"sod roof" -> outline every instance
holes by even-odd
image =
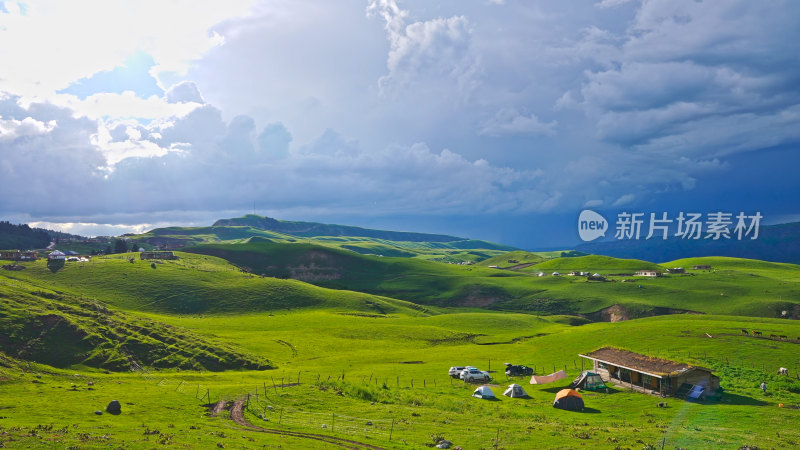
[[[661,377],[671,375],[676,375],[692,369],[709,370],[703,368],[668,360],[635,353],[627,350],[618,349],[610,347],[604,347],[582,356],[606,363]]]

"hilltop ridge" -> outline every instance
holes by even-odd
[[[225,226],[247,226],[263,230],[271,231],[304,237],[337,236],[368,237],[396,241],[421,242],[446,242],[463,241],[468,239],[448,235],[413,232],[392,231],[371,229],[353,226],[296,221],[285,221],[263,216],[249,214],[239,218],[223,219],[217,220],[213,225],[214,227]]]

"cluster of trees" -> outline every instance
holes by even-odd
[[[0,221],[0,249],[8,250],[17,249],[25,250],[28,249],[35,249],[47,247],[51,241],[51,237],[47,230],[29,227],[27,224],[20,224],[16,225],[6,221]]]

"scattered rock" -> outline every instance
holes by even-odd
[[[448,440],[441,440],[436,446],[436,448],[443,449],[448,449],[452,446],[452,442]]]
[[[370,421],[367,421],[366,424],[367,426],[371,426],[374,424]]]
[[[37,374],[36,377],[37,379],[41,379],[41,374]]]
[[[120,402],[116,400],[112,400],[107,406],[106,408],[106,412],[111,413],[109,414],[117,415],[121,413],[121,406]]]
[[[92,381],[90,381],[86,384],[89,386],[93,386],[94,384],[94,382]]]
[[[98,410],[97,409],[94,413],[97,415],[102,415],[103,413],[102,411]]]
[[[321,427],[322,428],[327,428],[327,425],[326,424],[322,424]]]

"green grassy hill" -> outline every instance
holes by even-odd
[[[529,271],[557,271],[561,272],[578,271],[598,272],[602,274],[625,273],[633,273],[639,270],[656,270],[663,271],[664,267],[650,262],[632,259],[621,259],[599,255],[588,255],[584,256],[563,258],[556,258],[536,264],[527,269]]]
[[[370,314],[388,314],[401,311],[417,314],[423,313],[421,307],[407,302],[349,291],[326,289],[298,281],[259,277],[241,271],[224,260],[215,257],[180,253],[180,260],[151,262],[137,259],[138,253],[96,257],[85,263],[69,263],[55,269],[44,260],[26,264],[27,269],[19,272],[3,272],[3,276],[46,289],[53,289],[102,301],[124,310],[188,314],[248,312],[300,308],[322,308],[333,310],[357,311]]]
[[[48,265],[46,261],[23,263],[25,270],[0,272],[0,398],[13,399],[0,406],[0,444],[25,448],[46,446],[151,448],[155,446],[329,448],[332,444],[301,437],[245,431],[229,420],[227,412],[211,418],[208,403],[249,399],[245,419],[269,429],[337,436],[387,449],[426,448],[438,435],[466,448],[709,448],[790,448],[800,446],[800,432],[795,425],[800,405],[799,321],[774,318],[779,304],[789,305],[800,296],[800,266],[724,258],[680,260],[653,266],[666,267],[711,264],[714,269],[658,278],[611,277],[609,282],[590,282],[581,277],[538,277],[530,273],[439,263],[421,259],[370,256],[309,243],[284,244],[252,239],[247,243],[198,245],[175,261],[153,262],[127,259],[138,254],[97,257],[90,262]],[[579,356],[606,345],[714,369],[725,389],[721,401],[695,403],[649,396],[613,385],[609,393],[582,392],[587,408],[582,414],[552,409],[553,396],[585,367]],[[714,314],[649,317],[615,323],[589,321],[577,315],[616,305],[641,313],[657,308],[685,309]],[[497,402],[471,398],[474,386],[447,377],[447,367],[467,364],[491,371]],[[604,271],[641,266],[642,262],[585,256],[539,262],[551,268]],[[540,375],[564,368],[569,378],[550,385],[530,385],[525,378],[507,379],[502,372],[504,362],[529,364]],[[514,400],[499,395],[512,381],[522,384],[531,398]],[[123,403],[122,415],[99,414],[112,398]],[[314,283],[363,290],[335,290],[277,276],[302,277]],[[407,297],[456,308],[421,306],[401,300]],[[788,367],[792,377],[776,376],[777,367]],[[757,388],[763,380],[770,386],[766,394]],[[570,313],[546,316],[529,313]],[[260,270],[275,276],[260,278]]]
[[[143,366],[217,371],[236,368],[251,369],[267,369],[271,367],[269,360],[237,349],[226,343],[198,337],[195,333],[133,313],[124,313],[100,302],[16,280],[11,280],[0,276],[0,328],[3,332],[0,338],[0,350],[8,355],[57,367],[69,367],[82,366],[115,370],[131,370]]]
[[[516,268],[521,266],[539,263],[545,260],[546,258],[537,253],[521,251],[511,251],[479,262],[478,265],[486,267],[491,266],[496,266],[500,268]]]
[[[537,272],[566,274],[571,270],[598,272],[604,275],[634,272],[641,269],[664,270],[684,263],[680,261],[660,265],[639,260],[623,260],[595,255],[553,259],[516,271],[444,264],[415,259],[366,256],[310,244],[284,244],[258,242],[246,244],[197,246],[190,251],[224,258],[255,273],[273,277],[298,279],[324,287],[349,290],[405,300],[424,305],[470,307],[532,312],[542,314],[591,314],[620,304],[627,311],[619,316],[629,318],[683,311],[768,317],[778,317],[784,309],[800,317],[800,295],[798,266],[729,259],[737,268],[728,272],[707,272],[685,275],[672,275],[654,279],[642,277],[610,276],[607,282],[588,282],[585,277],[536,277]]]
[[[241,218],[219,220],[211,227],[171,227],[154,229],[142,234],[124,236],[130,240],[143,243],[148,248],[152,246],[187,247],[203,243],[244,243],[254,239],[263,242],[288,243],[307,243],[349,250],[358,253],[397,257],[414,257],[454,263],[479,261],[516,249],[512,247],[481,240],[466,239],[452,236],[418,233],[375,230],[349,226],[301,222],[281,221],[256,215],[248,215]]]
[[[425,448],[438,435],[464,447],[500,447],[512,450],[535,448],[677,448],[738,448],[742,447],[793,448],[800,442],[800,433],[795,426],[800,398],[800,380],[775,375],[775,368],[796,361],[796,344],[742,335],[740,328],[791,335],[800,334],[797,321],[716,316],[673,316],[575,326],[564,324],[562,319],[499,313],[458,313],[424,317],[398,316],[391,318],[362,317],[319,310],[300,311],[195,317],[170,315],[152,316],[172,326],[238,346],[255,355],[270,357],[279,368],[270,372],[240,371],[218,373],[162,371],[157,374],[106,374],[74,370],[67,372],[39,365],[10,364],[1,371],[0,396],[18,400],[4,405],[1,442],[26,448],[46,442],[64,446],[119,446],[143,448],[166,444],[190,447],[238,446],[253,447],[330,448],[331,444],[298,437],[244,431],[222,414],[210,418],[206,404],[222,400],[249,399],[244,418],[265,428],[340,437],[386,449]],[[567,386],[585,365],[577,355],[607,345],[711,368],[720,377],[724,392],[720,402],[694,402],[656,397],[612,385],[610,392],[582,392],[587,409],[582,414],[552,408],[554,393]],[[493,372],[494,381],[488,385],[500,399],[488,402],[470,397],[476,387],[447,377],[448,366],[470,364]],[[549,385],[529,385],[526,378],[508,379],[502,374],[502,362],[525,363],[541,374],[565,368],[569,378]],[[530,398],[512,399],[499,395],[512,381],[522,384]],[[123,414],[116,416],[92,414],[114,398],[123,403]],[[61,400],[57,417],[46,408],[56,394]],[[770,386],[766,395],[757,388],[763,380]]]

